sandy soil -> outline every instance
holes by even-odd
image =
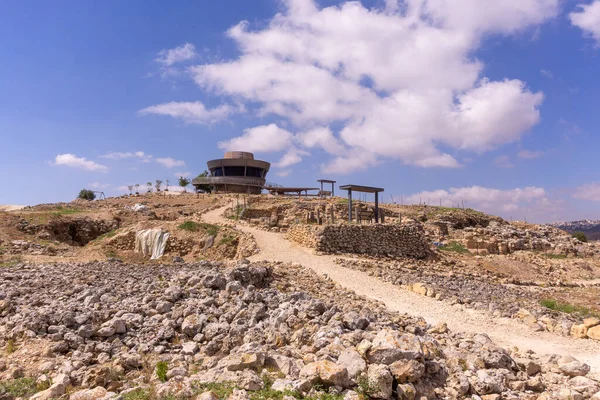
[[[338,256],[316,255],[312,250],[286,240],[281,234],[263,231],[239,224],[236,228],[253,235],[261,252],[251,257],[250,260],[267,260],[298,263],[330,278],[342,286],[359,294],[384,303],[390,310],[422,317],[431,324],[446,322],[449,328],[455,331],[485,333],[499,345],[507,347],[532,350],[541,356],[552,354],[570,355],[591,365],[594,376],[600,377],[600,343],[596,341],[564,337],[548,332],[535,332],[524,324],[505,318],[494,318],[487,314],[457,305],[453,306],[447,303],[413,293],[370,276],[360,271],[345,268],[333,262]],[[205,213],[202,217],[206,222],[215,224],[232,222],[221,217],[227,206]]]

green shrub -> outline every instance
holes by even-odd
[[[82,189],[79,193],[78,198],[90,201],[94,200],[96,197],[95,193],[93,191],[85,189]]]
[[[594,316],[595,317],[600,317],[600,313],[590,309],[590,308],[583,306],[576,305],[568,303],[562,303],[555,299],[544,299],[540,301],[541,306],[552,310],[557,311],[563,312],[569,314],[578,314],[584,317]]]
[[[219,230],[219,227],[215,225],[204,223],[199,223],[192,221],[186,221],[177,227],[180,229],[185,230],[192,232],[196,232],[202,229],[209,235],[216,236]]]
[[[577,231],[572,234],[572,238],[573,237],[577,239],[581,242],[585,242],[584,243],[588,242],[588,238],[587,237],[583,232]]]
[[[162,382],[166,382],[167,380],[168,363],[165,361],[158,361],[156,365],[156,374],[158,379]]]
[[[462,254],[470,254],[470,253],[466,247],[462,244],[454,241],[452,241],[440,247],[439,249],[443,251],[456,252]]]
[[[205,383],[203,384],[195,383],[193,387],[195,392],[200,394],[209,391],[213,392],[220,400],[224,400],[228,398],[232,394],[235,387],[234,382],[221,382],[219,383],[213,382],[209,383]]]

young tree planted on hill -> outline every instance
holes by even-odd
[[[152,183],[150,182],[148,182],[146,183],[147,187],[147,191],[149,194],[152,190]]]
[[[129,195],[131,196],[133,192],[134,185],[128,185],[127,187],[129,191]]]
[[[181,186],[183,188],[183,192],[186,192],[186,188],[190,183],[191,182],[189,179],[182,176],[180,176],[178,182],[180,187]]]
[[[202,192],[205,193],[211,193],[213,188],[212,187],[211,185],[205,184],[203,185],[196,185],[197,189]],[[209,172],[205,170],[205,171],[197,176],[197,178],[206,178],[208,175],[209,177]]]
[[[78,198],[90,201],[94,200],[96,197],[95,193],[93,191],[85,189],[82,189],[79,193]]]
[[[166,179],[166,187],[165,191],[168,191],[169,189],[170,180],[168,179]]]
[[[140,184],[135,184],[136,192],[136,194],[139,194],[139,188]]]
[[[163,182],[162,180],[156,180],[155,183],[155,187],[157,192],[160,192],[161,188],[161,186]]]

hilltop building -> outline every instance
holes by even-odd
[[[209,185],[213,187],[215,192],[260,194],[266,182],[266,177],[270,167],[270,163],[265,161],[255,160],[253,154],[248,152],[234,151],[225,153],[224,158],[208,161],[207,165],[210,175],[206,177],[193,179],[192,184],[197,190],[201,190],[202,186]]]

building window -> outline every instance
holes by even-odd
[[[253,177],[262,178],[262,171],[264,171],[260,168],[252,167],[247,167],[246,177]]]
[[[220,167],[210,171],[212,172],[212,176],[223,176],[223,171],[221,167]]]
[[[226,166],[225,168],[224,166],[225,172],[225,176],[244,176],[245,168],[246,167],[240,166],[242,167],[234,166]]]

